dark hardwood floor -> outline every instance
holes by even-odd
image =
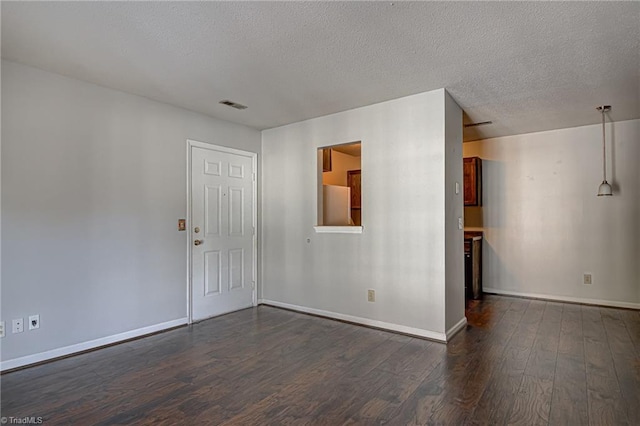
[[[468,310],[469,325],[447,345],[263,306],[234,313],[175,330],[1,376],[1,416],[42,416],[45,424],[102,425],[130,424],[247,425],[294,424],[409,424],[636,425],[640,424],[640,312],[495,296],[486,296],[483,302],[472,302]]]

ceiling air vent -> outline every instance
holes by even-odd
[[[485,122],[480,122],[464,124],[465,129],[466,128],[475,127],[479,126],[492,124],[492,121],[483,121]]]
[[[247,106],[228,100],[223,100],[218,103],[225,105],[226,105],[239,110],[243,110],[248,108]]]

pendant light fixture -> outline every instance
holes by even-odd
[[[605,113],[611,110],[611,106],[607,105],[596,107],[602,114],[602,133],[603,155],[603,181],[600,185],[598,189],[598,196],[612,196],[612,189],[611,185],[607,182],[606,175],[606,155],[605,132]]]

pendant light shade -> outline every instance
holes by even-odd
[[[606,155],[605,132],[605,112],[610,111],[611,106],[607,105],[596,107],[601,112],[602,118],[602,133],[603,155],[603,181],[600,185],[598,189],[598,196],[612,196],[612,189],[611,185],[607,182],[606,175]]]
[[[612,188],[610,184],[605,180],[600,184],[600,185],[598,189],[598,196],[611,196],[612,194]]]

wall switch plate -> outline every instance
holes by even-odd
[[[14,319],[12,322],[12,333],[20,333],[24,331],[23,328],[23,318],[18,318],[20,319]]]
[[[592,283],[592,275],[589,273],[585,273],[583,276],[583,284],[587,285],[591,285]]]
[[[461,230],[462,230],[464,226],[463,219],[464,218],[460,217],[458,219],[458,229]]]
[[[0,338],[5,337],[5,323],[6,322],[2,321],[0,323]]]
[[[30,315],[29,318],[28,329],[31,330],[38,329],[40,326],[40,320],[39,315]]]
[[[178,231],[185,231],[186,229],[186,219],[179,219],[178,222]]]
[[[375,302],[375,290],[373,290],[369,289],[367,293],[367,298],[368,302]]]
[[[460,186],[459,182],[455,182],[455,194],[459,194],[460,190]]]

